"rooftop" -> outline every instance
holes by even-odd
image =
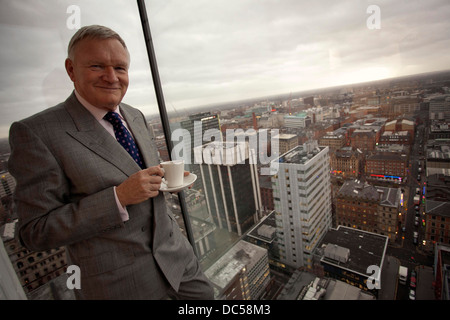
[[[338,226],[338,229],[330,229],[326,234],[319,247],[323,254],[320,262],[339,267],[362,275],[368,278],[367,269],[369,265],[376,265],[382,267],[388,242],[388,237],[369,232],[343,226]],[[335,255],[333,258],[333,252]]]
[[[334,154],[333,152],[332,155],[334,155],[338,158],[349,158],[353,156],[354,155],[359,155],[360,153],[356,150],[354,150],[350,147],[346,147],[335,150]]]
[[[267,250],[251,243],[241,240],[240,240],[226,253],[209,268],[205,271],[205,275],[216,285],[222,289],[226,287],[230,281],[234,279],[237,274],[241,272],[244,268],[251,270],[255,264],[267,254]]]
[[[381,135],[384,136],[408,136],[409,134],[409,132],[407,131],[395,131],[397,132],[391,131],[386,131]]]
[[[373,300],[374,296],[361,290],[351,285],[341,281],[329,278],[317,278],[314,274],[297,270],[296,270],[289,280],[288,284],[286,284],[278,297],[278,300]]]
[[[425,210],[427,214],[433,215],[437,215],[446,217],[450,217],[450,202],[435,201],[431,200],[427,200],[425,204],[426,205],[426,209]]]
[[[427,159],[430,160],[449,161],[450,159],[450,147],[449,145],[435,143],[432,148],[428,147],[427,150]]]
[[[305,143],[305,144],[297,146],[282,155],[278,158],[274,160],[280,163],[303,164],[305,164],[311,159],[324,149],[329,147],[323,146],[318,146],[317,143],[310,143],[312,144]]]
[[[194,154],[195,163],[204,164],[209,164],[231,166],[244,163],[247,158],[248,160],[248,143],[244,142],[229,142],[213,141],[200,146],[193,148]]]
[[[287,140],[297,138],[297,135],[293,134],[288,134],[282,133],[278,135],[274,138],[277,138],[281,140]]]
[[[275,215],[274,211],[267,216],[263,217],[259,223],[251,230],[247,234],[248,236],[267,243],[271,243],[275,240],[276,236],[276,224]]]
[[[400,197],[401,190],[398,188],[394,188],[375,186],[370,185],[369,183],[358,180],[351,180],[345,182],[339,190],[338,192],[338,196],[347,196],[359,198],[364,199],[371,201],[378,201],[380,205],[387,206],[397,207],[399,205]]]
[[[377,133],[373,130],[362,129],[358,129],[354,131],[352,135],[352,138],[358,136],[363,136],[365,135],[370,137],[374,137],[376,134]]]
[[[445,121],[433,121],[430,126],[430,130],[431,132],[435,132],[450,131],[450,129],[449,122]]]
[[[307,114],[305,113],[296,113],[298,114],[289,115],[285,115],[284,118],[287,119],[285,118],[294,119],[298,119],[303,118],[303,119],[307,117]]]
[[[376,153],[371,155],[367,157],[367,160],[375,160],[394,161],[406,161],[407,159],[406,155],[392,152],[378,152]]]

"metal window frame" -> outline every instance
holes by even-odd
[[[169,159],[172,159],[171,154],[173,147],[171,136],[170,124],[169,122],[161,83],[151,33],[146,8],[144,0],[137,0],[137,3],[145,41],[149,61],[152,75],[153,83],[163,130],[165,137],[166,143],[169,153]],[[195,241],[192,228],[188,214],[188,212],[184,192],[179,192],[178,195],[180,207],[186,230],[187,237],[193,248],[195,254],[198,255],[195,245]]]

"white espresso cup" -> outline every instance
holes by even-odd
[[[161,167],[163,168],[164,172],[164,179],[166,182],[168,188],[177,187],[182,185],[184,180],[184,160],[174,160],[172,161],[166,161],[161,163]]]

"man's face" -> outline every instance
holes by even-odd
[[[101,40],[95,39],[84,39],[79,42],[74,51],[73,59],[66,59],[66,69],[69,76],[74,83],[75,88],[80,95],[95,107],[107,110],[114,110],[121,101],[127,90],[129,82],[128,74],[129,62],[129,55],[127,51],[118,40],[114,39]]]

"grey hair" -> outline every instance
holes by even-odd
[[[120,35],[111,29],[100,25],[92,25],[88,26],[85,26],[79,29],[72,37],[69,43],[68,48],[68,58],[73,60],[74,56],[74,51],[77,45],[81,40],[88,39],[96,39],[101,40],[114,39],[118,40],[127,51],[127,47],[124,41],[120,36]]]

